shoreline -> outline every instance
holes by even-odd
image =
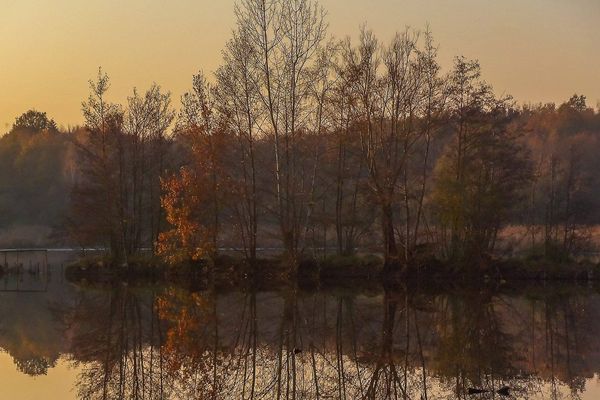
[[[400,285],[441,287],[448,286],[522,286],[555,283],[596,285],[600,283],[600,265],[585,261],[553,262],[545,260],[523,260],[519,259],[491,260],[479,265],[469,265],[432,260],[409,266],[400,266],[393,271],[385,267],[381,259],[369,255],[364,257],[334,257],[324,260],[302,260],[295,269],[277,259],[257,260],[253,265],[241,259],[222,257],[213,262],[200,262],[192,264],[169,266],[157,260],[138,260],[125,267],[112,266],[102,261],[81,259],[65,267],[65,276],[68,281],[107,284],[118,282],[150,282],[154,283],[233,287],[296,285],[300,287],[339,287],[372,286],[392,287]]]

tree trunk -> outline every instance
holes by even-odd
[[[386,201],[382,205],[382,230],[384,241],[384,257],[386,268],[391,270],[395,270],[399,264],[398,251],[395,234],[393,214],[393,209],[391,203]]]

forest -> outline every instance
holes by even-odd
[[[400,30],[389,42],[382,41],[370,30],[362,27],[357,40],[332,38],[327,32],[326,12],[316,3],[307,2],[243,0],[235,6],[236,26],[222,53],[222,64],[214,73],[193,75],[189,90],[178,100],[156,83],[145,91],[136,89],[120,104],[107,101],[111,79],[102,68],[89,82],[89,97],[82,102],[83,126],[61,129],[46,113],[32,109],[17,117],[11,129],[0,138],[0,246],[5,247],[44,246],[106,249],[113,265],[123,265],[142,256],[158,257],[170,265],[198,262],[228,253],[250,262],[270,256],[283,257],[294,270],[301,260],[376,254],[391,269],[428,259],[474,266],[491,259],[525,256],[561,261],[595,250],[594,232],[600,218],[599,195],[600,108],[587,104],[585,95],[575,94],[561,104],[519,104],[508,95],[498,95],[486,81],[478,61],[457,56],[446,72],[438,62],[438,44],[429,28]]]

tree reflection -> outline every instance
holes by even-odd
[[[504,381],[518,375],[513,366],[520,356],[512,347],[513,340],[505,331],[492,294],[487,291],[469,291],[460,296],[448,296],[440,300],[440,317],[438,321],[439,343],[432,367],[448,380],[454,382],[456,397],[465,399],[469,388],[480,388],[484,390],[495,391],[504,385]]]
[[[181,398],[215,398],[223,387],[219,378],[227,373],[227,366],[223,356],[227,353],[220,346],[215,297],[209,293],[191,293],[184,291],[171,289],[161,295],[158,302],[159,315],[167,324],[166,336],[162,346],[168,377],[173,384],[174,389]]]
[[[87,399],[164,399],[170,396],[170,387],[165,384],[164,357],[162,353],[161,322],[154,307],[155,293],[132,289],[126,286],[119,286],[109,291],[82,298],[69,316],[73,331],[72,348],[72,356],[75,364],[81,367],[77,385],[79,397]]]
[[[517,398],[539,393],[545,398],[576,397],[584,391],[586,378],[597,372],[600,362],[595,350],[598,340],[594,334],[600,327],[593,317],[599,308],[600,300],[597,295],[555,293],[545,290],[526,297],[509,295],[486,289],[434,292],[416,291],[410,288],[365,294],[350,291],[306,293],[293,286],[270,292],[245,291],[221,293],[216,290],[193,292],[175,288],[146,290],[119,285],[110,291],[84,295],[69,314],[72,360],[82,368],[78,383],[78,393],[81,398],[94,399],[130,398],[135,399],[437,399],[469,398],[469,388],[484,391],[476,398],[498,398],[496,391],[506,384]]]
[[[24,359],[14,358],[13,360],[18,370],[23,373],[31,376],[46,375],[49,369],[53,368],[56,364],[57,359],[49,359],[42,357],[35,357]]]
[[[384,313],[381,338],[380,353],[376,360],[364,397],[369,398],[407,398],[407,375],[406,371],[407,365],[402,365],[403,362],[401,353],[401,349],[396,350],[394,346],[394,331],[398,306],[398,297],[386,291],[383,302]],[[406,343],[408,347],[408,332],[407,331]],[[403,312],[407,312],[406,307]],[[407,356],[408,352],[403,352]]]

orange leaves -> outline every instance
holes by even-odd
[[[169,328],[166,333],[166,339],[163,345],[163,349],[166,360],[166,365],[171,374],[182,373],[197,369],[208,371],[207,364],[208,360],[204,357],[212,342],[211,329],[211,324],[215,323],[213,300],[200,293],[190,293],[175,289],[170,289],[158,298],[156,307],[160,318],[168,323]]]
[[[171,227],[168,231],[160,233],[158,243],[158,252],[168,263],[173,264],[199,260],[213,255],[216,250],[219,225],[219,219],[230,181],[224,163],[232,148],[231,137],[220,122],[213,118],[213,104],[209,94],[210,90],[201,76],[196,76],[194,92],[186,95],[177,129],[177,135],[190,151],[186,166],[182,167],[178,173],[161,181],[163,193],[161,204],[165,212],[167,221]]]
[[[161,204],[166,214],[167,221],[170,225],[171,229],[159,235],[158,252],[170,265],[192,260],[196,261],[207,255],[212,250],[210,245],[211,230],[202,225],[201,217],[203,206],[209,197],[206,186],[202,185],[196,174],[188,168],[183,167],[178,174],[162,180],[161,184],[163,188],[164,194],[161,200]]]

